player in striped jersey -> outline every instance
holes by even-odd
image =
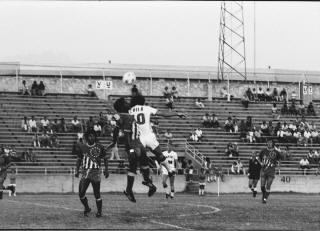
[[[131,202],[136,202],[134,195],[132,190],[137,169],[137,168],[140,163],[140,170],[142,174],[144,179],[143,184],[149,187],[148,197],[152,196],[156,191],[156,186],[154,186],[150,177],[150,172],[145,148],[142,145],[140,141],[137,132],[137,128],[132,115],[128,115],[129,105],[124,98],[120,98],[115,101],[114,105],[114,109],[118,112],[118,116],[116,116],[117,125],[113,132],[113,144],[117,143],[119,139],[119,133],[121,129],[123,135],[123,139],[127,156],[128,154],[129,167],[127,175],[127,185],[124,193],[128,198]]]
[[[145,98],[139,94],[132,97],[131,104],[131,109],[129,110],[129,114],[134,116],[134,119],[136,123],[136,129],[140,141],[144,148],[150,148],[152,152],[156,157],[157,162],[164,166],[168,171],[169,176],[173,175],[173,171],[170,168],[169,164],[165,161],[166,157],[163,154],[158,141],[157,140],[156,136],[153,131],[151,126],[150,119],[151,115],[155,115],[164,117],[168,117],[177,116],[181,118],[185,118],[186,116],[180,113],[170,113],[158,112],[158,110],[149,106],[145,106]]]
[[[84,206],[84,215],[88,217],[88,214],[91,210],[88,204],[87,198],[85,195],[88,188],[91,183],[96,201],[97,210],[96,217],[101,217],[102,207],[102,199],[100,193],[101,173],[100,169],[103,160],[105,167],[104,174],[107,179],[109,175],[108,170],[108,162],[107,155],[105,147],[98,143],[94,131],[87,131],[84,136],[85,140],[85,144],[79,144],[79,148],[77,152],[77,157],[75,177],[79,177],[80,170],[81,172],[81,178],[79,184],[79,194],[80,200]]]
[[[270,194],[270,191],[273,180],[275,176],[275,170],[277,163],[285,157],[281,154],[279,149],[275,147],[275,144],[273,140],[269,140],[268,142],[267,140],[267,148],[262,149],[259,155],[259,160],[261,165],[261,169],[260,176],[261,180],[262,201],[264,203],[266,203],[267,199]]]

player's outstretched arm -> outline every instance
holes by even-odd
[[[167,112],[158,110],[156,114],[155,115],[155,116],[164,117],[172,117],[177,116],[177,117],[185,119],[187,116],[183,113],[176,111],[176,110],[171,112]]]
[[[79,177],[80,167],[82,160],[81,158],[77,158],[76,163],[75,173],[75,177],[79,178],[77,177]]]
[[[108,178],[109,177],[108,164],[108,158],[106,157],[103,159],[104,163],[105,169],[103,173],[104,173],[105,178]]]

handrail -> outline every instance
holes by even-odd
[[[205,156],[200,152],[192,145],[186,140],[185,141],[185,153],[188,153],[188,151],[192,153],[192,155],[191,155],[196,162],[202,166],[204,165],[205,160]]]

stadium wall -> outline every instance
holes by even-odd
[[[82,76],[64,76],[62,80],[61,80],[60,76],[44,76],[20,76],[17,78],[13,76],[0,76],[0,91],[6,91],[17,92],[21,85],[22,80],[26,80],[27,84],[31,87],[32,81],[43,81],[46,87],[46,93],[62,93],[85,94],[87,86],[91,84],[95,87],[97,80],[102,80],[102,77]],[[138,78],[137,85],[144,95],[149,95],[160,96],[165,86],[171,87],[175,85],[180,95],[180,96],[207,97],[208,95],[208,80],[204,79],[190,79],[189,82],[185,79],[161,78],[156,78],[151,80],[146,78]],[[289,95],[294,91],[298,94],[299,84],[290,82],[275,82],[259,81],[255,83],[251,82],[237,81],[230,81],[230,93],[236,97],[241,98],[243,94],[248,87],[254,88],[263,87],[264,90],[269,86],[272,90],[275,86],[279,89],[286,88]],[[129,95],[131,86],[123,84],[123,83],[120,77],[109,77],[105,79],[113,82],[113,90],[96,90],[98,97],[102,99],[107,99],[108,95]],[[227,81],[222,82],[211,81],[212,87],[212,97],[220,97],[220,91],[223,86],[227,86]],[[313,99],[320,99],[320,83],[313,83]]]
[[[17,189],[19,193],[78,193],[78,185],[79,179],[69,175],[32,175],[32,177],[25,175],[17,175]],[[319,176],[276,176],[273,183],[272,188],[272,192],[285,192],[308,193],[320,193],[320,183]],[[226,176],[223,182],[220,183],[220,193],[245,193],[250,192],[248,185],[248,178],[244,176]],[[103,192],[122,192],[126,184],[126,174],[111,174],[108,179],[102,179],[101,190]],[[179,174],[176,178],[175,188],[176,192],[183,192],[186,188],[185,176]],[[138,175],[135,181],[134,190],[137,193],[144,193],[147,191],[146,187],[141,184],[142,180],[142,177]],[[211,183],[206,185],[206,192],[213,193],[218,193],[218,187],[217,183]],[[163,192],[161,181],[161,177],[154,175],[153,180],[155,184],[158,188],[158,192]],[[91,186],[88,192],[92,192]],[[258,185],[260,190],[260,181]]]

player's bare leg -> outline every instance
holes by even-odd
[[[170,194],[171,199],[175,198],[174,197],[175,190],[174,185],[175,176],[173,174],[170,178],[169,176],[170,184],[171,191]]]
[[[266,182],[266,178],[263,174],[261,177],[261,183],[262,199],[262,203],[266,203],[267,200],[266,195],[266,186],[265,188]]]
[[[87,189],[90,183],[90,180],[88,179],[81,179],[79,183],[79,196],[80,200],[84,207],[84,216],[89,216],[87,215],[91,212],[91,208],[89,207],[87,197],[85,196],[86,192]]]

